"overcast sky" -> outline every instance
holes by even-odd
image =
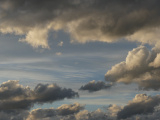
[[[160,51],[159,47],[160,43],[159,39],[160,37],[160,1],[156,0],[146,0],[144,1],[138,0],[53,0],[1,0],[0,3],[0,119],[5,120],[41,120],[96,120],[94,119],[103,120],[153,120],[159,118],[159,109],[160,97],[159,93],[160,85]]]

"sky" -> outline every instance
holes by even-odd
[[[156,0],[100,0],[18,0],[1,0],[0,3],[0,119],[3,120],[155,120],[160,118],[160,96],[159,92],[160,86],[160,50],[159,46],[160,30],[160,1]]]

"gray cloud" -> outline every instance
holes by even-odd
[[[49,30],[63,30],[67,32],[71,35],[72,42],[78,42],[83,43],[91,41],[95,41],[112,42],[119,40],[117,39],[126,38],[132,41],[137,41],[145,43],[154,44],[159,43],[159,30],[158,26],[160,25],[159,7],[160,3],[158,0],[148,0],[144,1],[130,0],[125,0],[121,1],[115,0],[109,1],[111,0],[96,0],[92,1],[84,0],[81,1],[77,0],[56,0],[52,1],[48,0],[44,0],[40,1],[36,0],[6,0],[8,1],[2,0],[0,3],[0,33],[12,33],[16,34],[25,35],[25,38],[20,39],[20,41],[29,43],[34,47],[40,46],[45,48],[49,48],[48,41],[47,39]]]
[[[23,120],[21,119],[30,120],[54,120],[52,119],[57,120],[98,120],[96,119],[103,120],[109,120],[106,118],[108,118],[105,112],[104,112],[99,109],[95,110],[97,111],[90,112],[86,110],[84,110],[84,105],[82,105],[78,103],[73,103],[75,104],[68,104],[70,105],[65,104],[55,109],[56,108],[42,109],[35,109],[31,111],[27,110],[16,110],[0,111],[0,119],[3,120]]]
[[[159,74],[160,70],[159,57],[160,56],[159,51],[158,51],[154,49],[151,51],[149,51],[146,47],[142,46],[141,46],[137,48],[136,48],[129,52],[126,58],[126,60],[113,66],[105,75],[105,77],[107,81],[116,82],[121,82],[126,84],[133,83],[137,83],[141,89],[149,90],[150,89],[158,90],[160,87],[160,78]]]
[[[0,119],[3,120],[22,120],[26,118],[27,118],[28,114],[29,116],[29,111],[25,110],[13,110],[11,111],[0,111]]]
[[[106,84],[105,82],[101,81],[96,82],[94,79],[93,81],[91,81],[85,85],[80,87],[79,91],[80,90],[88,90],[89,92],[93,92],[98,91],[104,89],[108,89],[113,85],[111,84]]]
[[[40,120],[38,119],[45,120],[71,120],[98,120],[121,120],[119,119],[128,120],[143,120],[158,119],[159,115],[159,107],[160,95],[152,96],[148,96],[145,94],[137,94],[133,100],[129,101],[127,105],[123,106],[114,105],[110,105],[107,112],[103,112],[102,110],[98,109],[95,111],[90,112],[86,110],[85,111],[84,105],[78,104],[80,103],[68,104],[64,104],[57,108],[53,108],[43,109],[40,108],[36,109],[31,110],[33,111],[25,110],[20,110],[16,109],[10,110],[6,110],[0,111],[0,119],[5,120],[9,120],[11,119],[16,120],[20,120],[24,119],[29,120]]]
[[[53,102],[57,100],[61,100],[65,98],[71,98],[78,97],[78,93],[75,92],[70,89],[62,88],[55,84],[48,84],[42,85],[44,84],[38,84],[35,88],[34,90],[30,89],[29,87],[25,87],[19,84],[17,80],[9,80],[9,81],[2,83],[0,87],[0,110],[5,110],[22,109],[30,109],[34,104],[35,103],[40,103],[42,104],[48,102]]]
[[[84,109],[84,105],[82,105],[78,103],[73,103],[75,104],[71,104],[69,105],[65,104],[57,108],[57,111],[59,115],[67,115],[76,113],[83,109]]]
[[[28,119],[33,119],[35,120],[49,118],[47,117],[54,118],[52,117],[56,118],[56,116],[61,116],[74,115],[74,114],[79,112],[80,110],[84,109],[84,106],[79,104],[80,103],[73,103],[75,104],[71,104],[69,105],[65,104],[61,106],[56,109],[52,108],[48,109],[35,109],[31,111],[28,117]]]
[[[118,112],[117,117],[119,119],[125,119],[130,117],[134,115],[141,114],[145,114],[152,113],[154,112],[154,108],[159,105],[160,101],[160,96],[158,95],[151,97],[152,96],[148,96],[145,94],[137,94],[133,100],[131,101],[125,106],[124,107],[121,111]]]
[[[48,84],[42,85],[44,84],[38,84],[35,88],[34,90],[35,94],[35,101],[40,102],[50,102],[63,99],[66,98],[72,98],[77,96],[78,98],[78,93],[75,92],[70,89],[62,88],[55,84]]]
[[[47,119],[48,120],[72,120],[70,119],[75,120],[97,120],[95,119],[102,120],[107,120],[107,116],[106,113],[103,112],[99,109],[95,111],[91,112],[90,112],[86,110],[84,110],[77,112],[77,110],[73,113],[72,111],[72,114],[67,114],[63,115],[65,114],[62,115],[55,112],[55,111],[59,111],[58,107],[57,109],[38,109],[32,110],[27,118],[27,120],[33,120],[31,119],[37,120],[41,119],[43,120]],[[68,108],[68,105],[67,106]]]

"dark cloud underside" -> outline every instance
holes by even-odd
[[[137,40],[144,43],[154,44],[159,42],[157,38],[158,36],[160,22],[160,10],[159,6],[160,4],[159,0],[147,0],[143,1],[137,0],[111,0],[113,1],[107,0],[73,0],[40,0],[42,1],[34,0],[2,0],[0,3],[0,32],[7,33],[24,34],[26,37],[19,40],[30,44],[34,47],[41,46],[45,48],[49,48],[48,41],[47,39],[49,30],[63,30],[71,34],[72,42],[78,42],[83,43],[91,41],[95,41],[112,42],[119,40],[117,39],[125,38],[129,40]]]
[[[104,83],[106,82],[101,81],[95,82],[95,80],[94,80],[92,81],[91,81],[85,85],[83,86],[81,86],[79,90],[88,90],[89,92],[93,92],[98,91],[104,89],[108,89],[113,85],[109,84]]]
[[[55,84],[38,84],[35,88],[34,90],[30,89],[29,87],[25,87],[21,85],[18,82],[20,81],[13,80],[9,80],[9,81],[2,83],[0,87],[0,96],[1,94],[0,101],[0,110],[5,110],[22,109],[30,109],[36,103],[41,103],[41,104],[49,102],[53,102],[58,100],[62,100],[65,98],[71,98],[78,97],[78,93],[73,91],[74,90],[70,89],[62,88]]]

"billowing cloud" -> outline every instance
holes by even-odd
[[[58,114],[61,115],[67,115],[76,113],[83,109],[84,109],[84,105],[78,104],[80,103],[74,103],[76,104],[71,104],[69,105],[65,104],[57,108]]]
[[[108,89],[113,85],[109,84],[104,83],[106,82],[100,81],[96,82],[94,79],[93,81],[91,81],[85,85],[80,87],[80,90],[88,90],[90,92],[98,91],[104,89]]]
[[[54,120],[52,119],[57,120],[97,120],[95,119],[102,120],[107,120],[107,116],[106,113],[103,112],[99,109],[95,111],[91,112],[90,112],[86,110],[78,111],[80,112],[75,111],[75,112],[71,114],[67,114],[63,115],[64,114],[58,114],[59,109],[36,109],[31,111],[29,117],[28,115],[27,120],[39,120],[39,119],[43,120],[47,119],[48,120]]]
[[[24,120],[22,119],[29,120],[98,120],[107,120],[107,118],[108,118],[106,113],[99,109],[95,110],[97,111],[89,112],[89,111],[84,109],[84,105],[82,105],[78,103],[73,103],[75,104],[68,104],[70,105],[64,104],[57,108],[40,109],[42,108],[35,109],[31,110],[33,111],[25,110],[16,110],[0,111],[0,119],[3,120],[12,120],[10,119],[17,120]]]
[[[78,104],[80,103],[68,104],[64,104],[59,107],[55,108],[51,108],[43,109],[40,108],[31,110],[32,111],[21,109],[5,110],[1,110],[0,113],[0,119],[5,120],[15,119],[16,120],[20,120],[24,119],[29,120],[40,120],[38,119],[45,120],[98,120],[122,120],[120,119],[127,120],[144,120],[159,119],[159,109],[160,99],[160,95],[152,96],[148,96],[145,94],[137,94],[133,100],[129,101],[127,105],[123,106],[114,105],[110,105],[107,110],[105,112],[99,109],[96,110],[91,112],[87,110],[85,110],[84,105]]]
[[[159,7],[160,3],[158,0],[148,0],[142,1],[130,0],[126,1],[126,0],[121,1],[117,0],[97,0],[91,1],[85,0],[79,1],[81,0],[53,0],[55,1],[45,0],[40,1],[36,0],[0,0],[0,33],[12,33],[20,35],[25,35],[25,37],[19,40],[30,44],[34,47],[38,47],[49,48],[47,37],[50,30],[54,30],[55,31],[59,30],[63,30],[70,33],[71,38],[71,42],[78,42],[83,43],[91,41],[114,42],[121,38],[125,38],[131,41],[138,41],[144,43],[154,44],[159,43],[159,35],[160,17],[159,13],[160,9]]]
[[[55,84],[38,84],[35,88],[34,90],[30,89],[29,87],[25,87],[19,84],[17,80],[9,80],[9,81],[2,83],[0,87],[0,111],[7,110],[11,110],[18,109],[16,110],[22,109],[22,110],[26,109],[30,109],[34,104],[35,103],[40,103],[42,104],[48,102],[53,102],[57,100],[61,100],[65,98],[73,98],[78,96],[78,93],[75,92],[70,89],[62,88]]]
[[[137,48],[136,48],[129,52],[126,58],[126,60],[113,66],[105,75],[105,77],[107,81],[116,82],[121,82],[126,84],[133,83],[137,83],[141,89],[149,90],[150,89],[158,90],[160,87],[160,74],[159,76],[160,68],[160,57],[159,52],[154,49],[151,51],[149,51],[146,47],[142,46],[141,46]]]
[[[108,112],[110,116],[110,117],[115,118],[117,117],[117,113],[122,110],[123,107],[121,106],[119,106],[115,104],[111,105],[108,107]]]
[[[160,95],[152,96],[154,97],[148,96],[145,94],[137,94],[133,100],[131,101],[125,106],[124,107],[122,110],[118,112],[117,117],[119,119],[125,119],[130,117],[134,115],[140,114],[144,114],[153,113],[155,109],[154,108],[160,104]]]
[[[28,120],[33,119],[35,120],[48,118],[48,117],[52,118],[56,118],[58,116],[64,116],[71,115],[77,113],[81,110],[84,109],[84,106],[79,104],[80,103],[77,103],[73,104],[69,104],[71,105],[64,104],[56,109],[52,108],[46,109],[35,109],[31,111],[28,117]]]

